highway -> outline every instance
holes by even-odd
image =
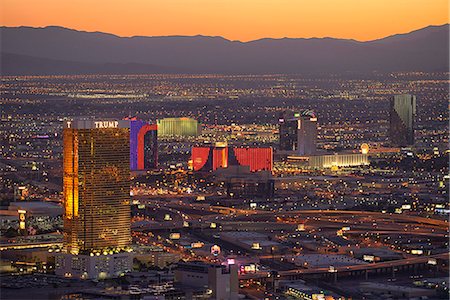
[[[171,229],[184,226],[181,221],[189,221],[192,228],[208,227],[210,222],[216,222],[224,224],[228,222],[265,222],[269,220],[273,222],[291,224],[305,224],[307,231],[316,234],[334,233],[345,226],[350,228],[342,233],[347,236],[368,234],[375,235],[413,235],[421,237],[448,238],[448,221],[428,218],[413,215],[385,213],[366,211],[324,210],[270,211],[250,209],[240,209],[210,205],[206,203],[190,203],[173,199],[167,200],[145,199],[139,196],[141,203],[165,208],[172,213],[179,216],[180,221],[172,223]],[[354,272],[374,272],[381,269],[427,264],[429,259],[440,259],[448,261],[449,257],[448,253],[427,256],[411,257],[400,260],[342,267],[337,267],[333,269],[339,274]],[[287,278],[298,275],[317,275],[330,276],[330,268],[322,268],[296,269],[279,271],[278,275],[282,278]],[[241,274],[239,279],[256,279],[267,278],[269,274],[268,270],[251,274]],[[274,258],[280,256],[276,254],[267,258]],[[258,258],[265,258],[264,254]]]
[[[399,267],[401,266],[418,264],[427,263],[431,259],[439,259],[449,261],[449,253],[444,253],[428,256],[423,256],[399,260],[375,263],[361,265],[357,265],[344,267],[336,267],[334,270],[338,273],[357,271],[367,271],[385,268]],[[285,271],[279,271],[278,273],[279,277],[288,277],[294,275],[326,274],[330,274],[330,268],[320,268],[296,269]],[[269,276],[269,272],[260,272],[252,274],[244,274],[240,275],[240,279],[254,279],[261,278]]]

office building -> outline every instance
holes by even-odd
[[[197,120],[190,118],[183,117],[179,118],[165,118],[157,121],[158,131],[159,136],[185,136],[183,137],[192,136],[197,136],[201,134],[201,124],[199,124]]]
[[[131,241],[130,222],[130,122],[123,120],[102,121],[82,120],[64,121],[63,138],[63,161],[64,227],[63,254],[56,258],[56,273],[69,277],[95,278],[102,277],[111,277],[128,270],[131,266],[131,261],[127,252]]]
[[[401,147],[411,146],[414,145],[414,131],[416,111],[416,96],[412,95],[404,94],[402,95],[396,95],[391,98],[390,105],[390,122],[389,133],[390,141],[392,146]]]
[[[156,124],[149,124],[143,121],[132,119],[134,120],[130,120],[130,169],[133,171],[155,169],[158,164],[158,148],[157,137],[158,133]]]
[[[211,290],[211,294],[209,299],[224,300],[238,300],[238,294],[239,285],[238,276],[238,266],[233,264],[227,267],[223,265],[208,264],[203,262],[194,261],[192,262],[179,263],[177,268],[175,271],[175,282],[178,282],[184,286],[190,287],[207,288]]]
[[[301,112],[286,112],[279,118],[279,140],[280,150],[285,151],[293,151],[299,155],[311,155],[316,152],[317,136],[317,118],[314,112],[310,110],[306,110]]]
[[[218,143],[213,147],[193,147],[191,159],[192,161],[192,167],[194,171],[215,171],[220,168],[226,168],[230,166],[248,166],[251,172],[266,171],[271,171],[273,166],[273,151],[271,147],[262,148],[250,147],[230,147]]]

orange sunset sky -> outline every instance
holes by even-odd
[[[228,39],[246,41],[266,37],[280,38],[285,37],[322,37],[351,38],[363,41],[375,39],[398,33],[404,33],[430,25],[440,25],[448,22],[449,12],[448,0],[126,0],[0,0],[0,24],[4,26],[28,26],[41,27],[51,25],[56,25],[80,30],[108,32],[121,36],[146,35],[150,36],[167,35],[205,35],[222,36]]]

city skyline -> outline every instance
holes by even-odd
[[[0,132],[4,142],[1,147],[0,176],[5,185],[1,188],[2,218],[0,225],[3,268],[11,273],[4,276],[3,292],[6,300],[26,299],[29,292],[41,295],[42,299],[73,297],[87,293],[91,295],[174,295],[190,300],[193,291],[204,298],[222,294],[222,299],[232,299],[236,294],[252,296],[254,299],[289,299],[300,295],[321,295],[336,300],[348,295],[360,299],[365,294],[369,299],[383,299],[386,292],[410,297],[424,295],[444,300],[448,295],[448,117],[443,113],[447,107],[448,80],[445,73],[384,73],[369,78],[349,79],[345,76],[310,77],[300,75],[109,75],[39,76],[3,77],[6,105],[1,115]],[[123,120],[124,116],[134,116],[153,125],[157,120],[168,120],[168,124],[159,123],[166,135],[155,134],[158,146],[158,168],[142,171],[129,170],[136,135],[128,136],[128,129],[114,129],[121,122],[131,127],[134,117]],[[411,131],[415,135],[414,147],[392,147],[389,139],[391,96],[407,93],[417,96],[417,116],[415,122],[404,121],[419,130]],[[317,125],[305,137],[315,142],[316,153],[300,155],[294,151],[280,151],[280,140],[283,137],[279,116],[285,111],[298,112]],[[94,245],[72,255],[67,253],[67,237],[74,233],[65,218],[77,212],[86,222],[74,244]],[[68,129],[77,125],[67,121],[90,115],[85,125],[99,129]],[[80,176],[72,176],[71,168],[78,162]],[[411,116],[409,109],[398,110],[399,116]],[[127,205],[115,210],[120,199],[126,199]],[[68,133],[79,131],[79,139],[71,139]],[[105,133],[126,130],[125,136]],[[422,278],[411,278],[412,271]],[[120,172],[124,179],[117,181]]]
[[[408,32],[431,25],[448,24],[448,2],[443,0],[433,0],[432,3],[418,0],[410,1],[405,5],[404,1],[359,1],[355,0],[337,1],[300,1],[287,0],[282,4],[268,1],[258,2],[253,0],[247,1],[210,2],[206,1],[181,1],[167,2],[159,0],[151,3],[139,0],[132,3],[121,1],[109,1],[107,6],[101,0],[95,3],[84,1],[74,3],[49,0],[33,3],[22,0],[18,1],[5,0],[1,5],[2,11],[1,26],[32,26],[36,27],[59,26],[85,31],[102,31],[126,37],[137,36],[151,36],[194,35],[221,36],[230,40],[249,41],[264,38],[294,38],[331,37],[367,41]],[[402,22],[385,22],[396,19],[402,19]],[[115,22],[120,19],[124,22]]]

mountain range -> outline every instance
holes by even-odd
[[[325,38],[285,38],[277,39],[267,38],[247,42],[233,41],[221,37],[201,36],[120,37],[112,34],[97,32],[87,32],[53,26],[41,28],[25,27],[0,27],[1,47],[1,75],[91,74],[132,74],[155,73],[205,73],[250,74],[331,72],[336,73],[350,72],[435,71],[449,71],[449,23],[439,26],[430,26],[404,34],[399,34],[372,41],[363,42],[347,39]]]

